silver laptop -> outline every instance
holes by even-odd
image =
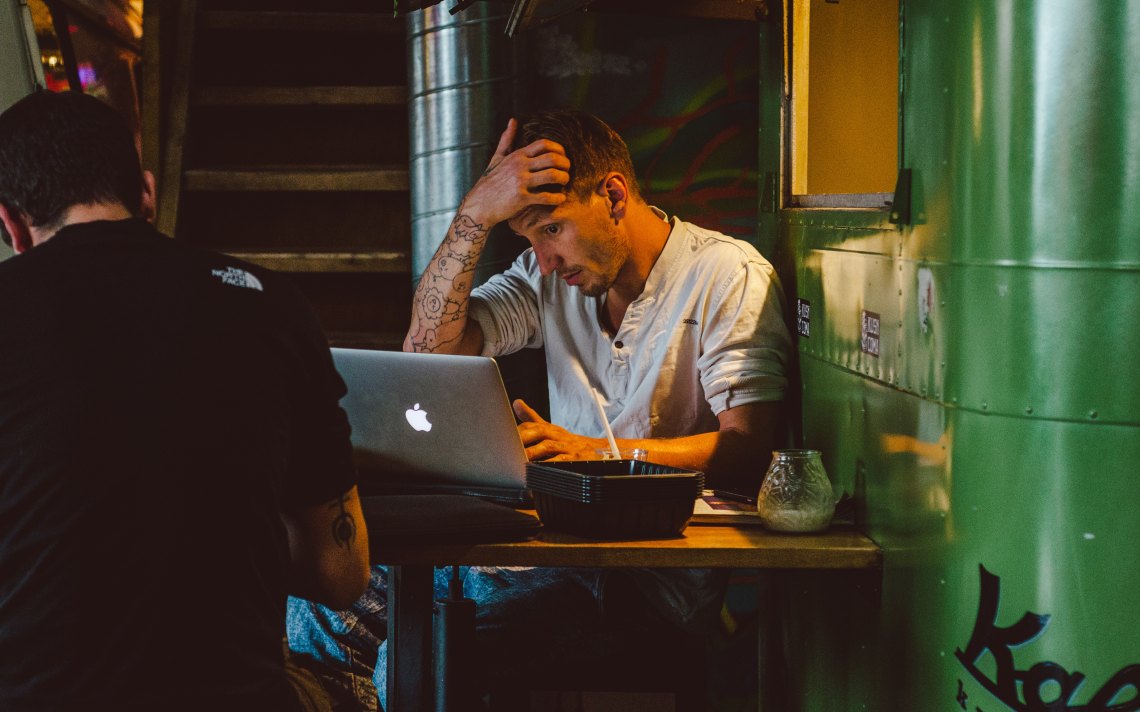
[[[340,402],[349,419],[362,492],[459,492],[525,503],[525,474],[526,456],[497,364],[493,358],[332,348],[334,364],[347,385],[347,394]]]

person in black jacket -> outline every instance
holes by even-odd
[[[0,709],[9,710],[300,710],[303,705],[286,677],[282,646],[286,596],[291,593],[343,609],[361,595],[368,578],[368,543],[357,494],[347,419],[337,404],[345,390],[314,314],[300,293],[283,278],[236,259],[186,246],[157,232],[149,223],[154,211],[154,178],[140,169],[133,137],[114,110],[89,95],[41,92],[23,98],[0,116],[0,222],[18,255],[0,263],[0,638]]]

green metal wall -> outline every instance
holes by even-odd
[[[902,166],[914,170],[913,224],[899,228],[881,211],[793,210],[773,215],[779,251],[795,264],[789,291],[810,303],[810,336],[799,338],[805,444],[824,450],[826,467],[838,486],[857,495],[860,526],[886,550],[882,595],[870,603],[820,575],[800,575],[785,602],[794,708],[830,712],[850,710],[1140,710],[1140,382],[1134,366],[1140,347],[1140,1],[902,0]],[[774,70],[762,57],[762,122],[771,126]],[[863,351],[863,311],[879,315],[879,356]],[[773,163],[772,137],[762,134],[761,172]],[[983,569],[993,576],[983,597]]]

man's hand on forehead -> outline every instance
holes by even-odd
[[[487,226],[506,220],[533,206],[557,206],[566,200],[565,187],[570,183],[569,161],[562,146],[552,141],[542,139],[515,150],[510,150],[517,128],[515,120],[511,119],[485,172],[468,193],[461,210]]]
[[[528,167],[534,178],[550,177],[549,182],[541,182],[531,181],[527,189],[532,193],[550,193],[562,195],[566,193],[570,178],[570,163],[561,144],[545,139],[540,139],[518,149],[528,160]]]

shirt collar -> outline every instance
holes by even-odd
[[[666,279],[682,249],[687,236],[687,231],[683,222],[675,216],[669,218],[666,213],[655,206],[649,206],[655,215],[671,225],[671,229],[665,245],[652,268],[642,292],[642,296],[650,296],[656,293],[658,286]]]
[[[122,220],[100,220],[75,223],[67,225],[61,228],[46,241],[45,245],[54,244],[58,246],[83,242],[96,241],[111,238],[117,238],[123,235],[134,235],[145,234],[154,230],[146,220],[139,218],[127,218]]]

